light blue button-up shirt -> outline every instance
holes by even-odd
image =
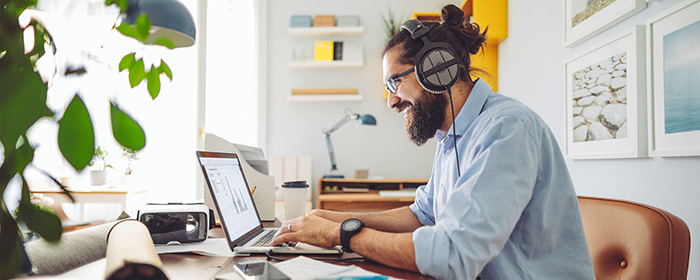
[[[438,141],[431,177],[428,184],[417,189],[415,203],[409,207],[423,226],[413,233],[416,262],[421,273],[441,279],[473,279],[479,276],[484,279],[594,279],[593,271],[575,192],[565,163],[554,136],[541,118],[520,102],[492,91],[487,83],[480,79],[475,84],[465,104],[455,120],[461,176],[457,174],[452,128],[447,132],[439,131],[435,134]]]

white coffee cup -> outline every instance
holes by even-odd
[[[302,216],[305,212],[306,208],[306,202],[307,192],[309,185],[304,181],[290,181],[282,184],[283,193],[285,210],[285,219],[288,220]]]

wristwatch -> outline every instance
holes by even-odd
[[[350,248],[350,241],[351,237],[360,232],[365,225],[358,219],[352,218],[346,220],[341,224],[340,229],[340,239],[341,245],[344,251],[351,253],[354,252]]]

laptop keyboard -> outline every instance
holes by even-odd
[[[278,231],[279,230],[268,230],[257,242],[250,245],[252,247],[271,247],[270,244],[271,243],[273,238]],[[296,246],[297,242],[285,242],[274,246],[277,247],[292,247]]]
[[[252,246],[257,247],[268,247],[277,231],[278,230],[270,230],[266,232],[256,243],[252,244]]]

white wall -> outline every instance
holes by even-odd
[[[380,52],[385,38],[378,13],[384,13],[390,5],[393,10],[407,15],[417,11],[438,11],[446,1],[294,1],[274,1],[269,4],[268,97],[268,154],[312,154],[314,159],[313,176],[318,177],[327,172],[329,166],[321,129],[331,125],[340,118],[345,107],[360,113],[372,113],[377,119],[378,127],[343,128],[333,135],[340,172],[351,177],[354,169],[367,168],[372,175],[383,175],[387,177],[429,177],[435,142],[431,140],[425,147],[416,147],[407,140],[401,117],[386,108],[382,97]],[[517,98],[532,108],[548,123],[563,149],[565,141],[564,84],[563,61],[636,24],[645,24],[647,19],[681,1],[666,0],[650,2],[648,8],[591,39],[571,49],[563,49],[563,1],[509,1],[508,13],[509,31],[508,37],[499,47],[499,88],[502,93]],[[658,158],[615,160],[566,160],[578,194],[632,200],[664,209],[678,216],[686,222],[691,230],[692,242],[689,279],[700,279],[700,267],[697,263],[700,240],[695,236],[700,230],[700,203],[696,202],[700,194],[700,157],[683,158]],[[358,14],[365,29],[363,37],[366,64],[361,70],[289,70],[286,65],[292,52],[288,47],[292,42],[286,31],[291,14]],[[286,100],[291,87],[357,87],[365,98],[362,102],[291,103]],[[451,1],[458,5],[462,1]]]
[[[386,38],[380,13],[386,14],[389,6],[395,12],[409,17],[413,12],[437,12],[447,3],[459,4],[458,1],[402,1],[398,0],[354,1],[295,0],[291,1],[270,1],[268,11],[268,100],[267,155],[311,154],[313,159],[313,177],[318,178],[329,171],[330,165],[322,129],[330,127],[344,116],[345,109],[349,108],[360,114],[373,114],[377,121],[377,126],[363,126],[356,129],[354,124],[347,124],[332,135],[339,172],[352,179],[355,169],[368,169],[371,176],[383,176],[387,178],[427,178],[430,174],[436,141],[432,140],[419,148],[407,139],[403,116],[386,107],[382,80],[381,51]],[[290,46],[303,38],[291,38],[286,34],[292,14],[308,14],[359,15],[361,25],[365,28],[361,39],[364,49],[364,67],[357,69],[312,69],[290,70],[287,65],[292,53]],[[297,87],[356,87],[365,99],[355,102],[325,102],[303,103],[290,102],[286,99],[291,93],[290,89]],[[306,50],[306,57],[312,58],[313,52]]]
[[[568,59],[637,24],[645,24],[647,19],[680,2],[680,0],[667,0],[658,2],[651,2],[646,9],[610,29],[571,49],[563,48],[563,1],[509,1],[508,11],[509,37],[499,47],[499,88],[502,93],[519,99],[535,110],[549,125],[558,139],[561,149],[565,149],[565,100],[563,62]],[[664,209],[684,220],[690,228],[692,241],[689,275],[688,279],[700,279],[700,267],[698,263],[700,240],[697,235],[700,231],[700,222],[698,215],[700,208],[698,201],[700,194],[700,157],[688,157],[686,158],[657,158],[614,160],[566,160],[578,194],[622,199],[640,202]]]

